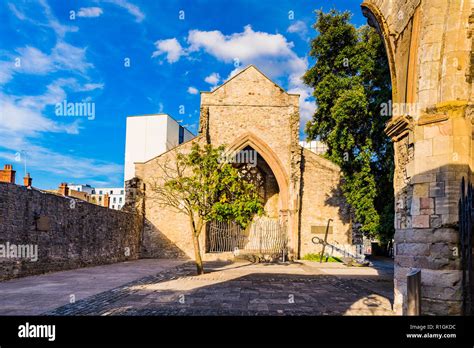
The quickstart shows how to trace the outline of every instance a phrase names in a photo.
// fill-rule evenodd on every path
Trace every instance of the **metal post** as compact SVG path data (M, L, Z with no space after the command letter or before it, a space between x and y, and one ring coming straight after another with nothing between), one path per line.
M412 316L416 316L421 315L421 269L411 269L407 275L407 315Z
M322 263L322 260L324 255L325 247L327 242L327 238L329 229L330 221L331 223L332 219L328 219L328 221L326 229L324 241L322 251L320 257L320 263Z

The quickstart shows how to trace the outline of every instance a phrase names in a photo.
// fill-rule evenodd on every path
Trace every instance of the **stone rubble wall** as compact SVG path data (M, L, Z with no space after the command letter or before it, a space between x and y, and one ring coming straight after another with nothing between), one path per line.
M0 258L0 280L8 279L51 272L139 259L141 226L140 219L134 214L106 208L82 201L8 183L0 183L0 245L37 245L38 259L35 263L29 259L7 258Z

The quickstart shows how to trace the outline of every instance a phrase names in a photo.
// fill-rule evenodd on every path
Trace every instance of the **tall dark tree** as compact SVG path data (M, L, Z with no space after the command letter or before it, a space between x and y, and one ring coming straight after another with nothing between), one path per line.
M319 139L327 144L328 150L326 156L340 166L344 175L342 187L345 196L352 208L354 220L361 224L364 233L385 242L393 237L393 146L384 129L387 118L381 115L381 105L391 100L391 84L389 67L383 41L375 30L367 25L357 28L350 23L351 13L332 10L327 13L316 11L316 22L313 27L319 34L312 40L310 54L315 60L315 64L304 74L304 82L309 86L313 87L317 108L312 120L307 124L306 131L309 139Z

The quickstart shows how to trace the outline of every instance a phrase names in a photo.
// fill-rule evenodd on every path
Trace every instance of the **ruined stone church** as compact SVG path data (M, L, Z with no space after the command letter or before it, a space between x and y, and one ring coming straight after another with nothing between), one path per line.
M312 242L313 237L323 238L328 229L328 242L344 249L352 249L352 230L347 208L340 191L341 174L338 166L319 155L299 145L299 95L288 93L273 82L254 66L249 66L210 92L201 92L199 132L196 137L148 161L135 164L135 177L127 185L138 189L133 196L141 206L145 221L142 244L144 257L165 257L170 258L194 255L188 217L168 207L162 207L156 199L156 194L151 188L157 183L163 183L163 164L176 158L176 153L187 153L194 142L207 143L217 146L224 144L229 151L253 150L257 152L257 170L261 181L262 196L265 206L265 215L284 224L286 230L288 257L299 258L307 254L320 251L321 245ZM205 259L219 258L223 256L209 251L207 230L201 234L200 246Z

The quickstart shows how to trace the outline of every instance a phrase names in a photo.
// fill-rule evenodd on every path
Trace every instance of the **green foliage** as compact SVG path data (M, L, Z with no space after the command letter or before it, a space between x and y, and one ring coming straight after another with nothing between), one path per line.
M361 223L363 232L384 242L393 237L393 145L384 132L385 123L387 119L380 115L381 103L387 103L391 98L391 87L390 72L383 42L375 30L367 26L356 28L350 21L351 13L333 10L328 13L316 12L317 19L314 27L320 34L312 40L310 55L317 61L304 75L305 83L314 88L314 94L317 104L317 109L312 120L307 125L306 130L309 139L318 138L327 144L328 150L326 157L339 165L344 175L342 189L347 200L352 207L355 221Z
M232 220L244 227L249 223L254 215L263 213L263 206L256 187L244 179L237 169L230 164L220 160L225 149L223 145L215 149L210 143L202 147L198 143L194 143L189 154L178 154L177 159L178 175L167 181L164 186L170 195L180 202L174 206L179 206L188 214L196 215L201 222L216 220L221 221Z
M307 254L302 258L303 260L314 261L320 262L321 256L320 258L321 254L319 253L315 254L313 253L309 253L311 254ZM323 262L342 262L342 260L336 257L327 255L324 255L323 258Z

